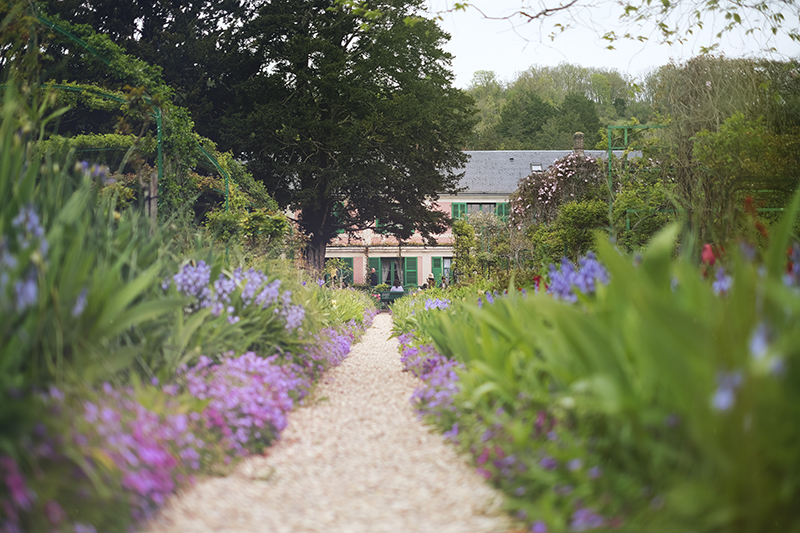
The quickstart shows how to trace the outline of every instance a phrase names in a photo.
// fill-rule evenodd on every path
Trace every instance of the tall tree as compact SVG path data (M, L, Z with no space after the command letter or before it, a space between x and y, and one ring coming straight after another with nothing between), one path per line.
M413 19L423 1L380 0L372 6L383 15L367 21L361 9L335 9L335 0L277 0L261 5L255 18L244 28L253 56L260 59L259 73L236 86L238 110L226 121L227 140L278 200L298 213L297 221L308 237L307 260L313 266L321 268L327 245L338 230L353 231L374 226L376 219L401 239L410 237L416 229L427 238L444 230L449 217L429 208L440 193L455 191L459 177L455 170L463 165L467 157L460 151L474 125L474 100L452 86L453 76L449 69L451 57L441 49L447 37L432 20Z
M518 91L511 96L503 107L500 114L500 121L497 125L497 131L503 139L502 149L533 149L536 136L541 132L542 128L550 119L556 115L556 107L545 101L536 93L530 91Z

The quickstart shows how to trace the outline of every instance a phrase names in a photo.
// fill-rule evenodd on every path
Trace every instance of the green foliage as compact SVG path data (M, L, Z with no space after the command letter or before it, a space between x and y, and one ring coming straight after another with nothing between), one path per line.
M3 375L12 380L24 380L15 386L61 380L74 373L89 381L108 377L121 370L134 367L138 356L139 332L133 327L160 316L180 305L180 301L158 300L145 301L160 276L159 241L152 239L147 226L135 212L116 212L115 196L101 195L102 177L93 177L78 166L74 174L68 166L31 158L33 146L29 137L37 131L30 128L25 136L18 134L38 123L39 117L20 116L21 109L13 89L6 96L1 134L4 166L0 175L0 189L7 201L0 224L0 231L4 236L4 253L16 259L2 290L2 305L8 319L3 321L2 336L10 341L2 343ZM22 244L31 239L13 219L28 208L37 213L47 231L39 248ZM15 284L25 283L37 296L30 307L21 305L19 297L14 297ZM85 298L82 312L75 312L77 302Z
M653 238L639 266L608 243L598 246L612 281L592 298L582 297L576 306L542 294L497 299L481 308L465 304L458 313L430 313L420 334L431 339L439 352L463 362L455 412L445 411L429 420L444 430L458 422L460 448L493 458L513 457L526 467L503 472L501 464L477 461L506 493L509 509L546 522L549 530L567 530L577 507L605 516L605 524L626 531L798 531L797 479L800 465L793 443L800 437L797 426L786 422L798 417L800 294L784 285L785 253L800 199L797 194L791 211L772 236L764 266L750 262L733 250L726 268L735 277L731 288L719 296L688 254L673 260L678 227L673 225ZM542 463L545 456L554 459L553 466Z
M674 195L674 180L661 167L661 163L645 157L625 160L616 159L612 162L615 181L615 193L612 216L613 220L612 226L617 245L629 252L638 251L644 247L656 232L677 219L678 211L673 201Z
M797 133L800 121L796 106L785 104L797 101L800 93L794 79L797 61L782 62L759 60L698 57L684 63L666 66L659 71L659 90L655 104L661 114L668 122L668 127L660 130L660 152L654 156L673 175L678 207L686 212L691 225L703 242L724 241L734 233L738 215L736 206L742 199L738 193L765 189L787 191L796 183L796 170L798 166ZM783 204L789 195L784 193Z
M456 283L459 284L469 283L474 277L474 273L477 272L476 247L477 245L474 228L465 220L457 220L453 222L452 232L454 237L452 273Z
M325 286L315 293L324 317L328 324L335 326L346 324L352 321L357 324L364 325L365 314L376 309L375 301L371 295L365 292L351 288L339 289Z
M631 116L637 116L644 122L650 119L651 100L649 92L639 91L631 78L614 70L580 67L564 63L554 67L534 65L517 75L516 79L503 83L499 82L492 71L478 71L466 91L477 101L480 121L467 145L472 150L523 149L570 149L573 144L573 133L580 131L585 134L585 147L592 147L599 143L601 124L626 122ZM651 83L649 77L644 80L643 85Z
M234 241L245 246L245 249L253 250L258 249L263 250L273 248L278 244L282 244L284 236L288 234L290 229L288 220L284 214L269 211L265 208L256 208L258 209L227 211L219 209L208 214L207 219L207 228L217 239L227 243Z
M574 261L587 252L595 249L597 230L607 230L609 226L608 215L608 204L599 200L583 200L567 203L562 205L555 220L550 224L540 224L529 227L528 231L533 252L533 263L539 265L555 264L559 262L561 257L567 257Z

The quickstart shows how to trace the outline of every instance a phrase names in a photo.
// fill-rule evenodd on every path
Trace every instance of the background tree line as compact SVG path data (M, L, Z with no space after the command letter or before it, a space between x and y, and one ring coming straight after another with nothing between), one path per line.
M480 120L468 142L468 148L474 150L531 149L545 150L571 149L575 131L582 131L585 135L585 147L593 148L603 141L606 125L635 122L644 124L653 121L653 101L658 74L656 69L648 73L640 80L614 69L583 67L566 63L554 67L534 65L519 73L513 81L499 81L493 71L477 71L466 91L476 102Z
M475 235L489 236L489 260L483 261L483 271L496 280L506 279L514 267L539 269L565 256L574 260L595 247L596 232L613 236L618 247L632 253L645 248L652 235L671 221L682 220L686 238L730 248L739 239L766 244L773 224L800 183L800 62L700 56L685 62L665 65L650 73L628 108L647 110L650 128L629 130L628 141L643 153L640 158L612 159L610 176L606 161L577 160L573 154L522 180L511 197L511 216L507 231L489 235L485 220L469 220ZM469 91L487 102L500 102L503 95L511 94L494 118L483 109L481 125L495 119L488 131L495 134L503 129L503 119L511 113L509 102L532 102L528 110L551 109L543 98L549 91L522 93L501 86L490 73L478 73L475 80L484 80L478 89L475 81ZM507 148L541 148L536 144L519 146L498 135ZM572 85L563 83L564 102L569 104ZM566 74L580 70L562 64L555 70ZM614 129L613 145L622 145L621 133ZM476 257L481 250L470 248L463 256ZM485 90L494 85L495 93Z

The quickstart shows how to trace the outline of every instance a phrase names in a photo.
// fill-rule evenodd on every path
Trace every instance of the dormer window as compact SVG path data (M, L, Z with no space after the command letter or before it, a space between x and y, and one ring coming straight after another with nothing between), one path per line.
M531 163L530 167L532 172L537 172L542 171L542 164L540 163Z

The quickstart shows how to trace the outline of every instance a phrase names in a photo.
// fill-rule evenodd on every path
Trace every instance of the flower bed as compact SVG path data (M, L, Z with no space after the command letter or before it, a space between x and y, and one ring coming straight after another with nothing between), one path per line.
M787 248L788 223L777 229L762 261L745 245L721 258L703 257L698 265L688 257L673 258L675 228L658 235L642 258L625 257L608 244L601 247L600 260L590 255L576 267L567 263L551 268L548 292L474 295L442 309L418 300L395 310L402 362L423 381L411 399L418 413L472 458L477 472L505 492L507 509L531 532L608 530L638 532L794 531L800 521L797 505L800 492L793 480L800 474L800 460L795 450L800 430L793 422L800 413L798 359L800 355L800 245Z
M57 531L69 532L122 531L130 524L149 518L179 486L191 483L196 474L218 471L232 460L259 452L279 438L287 423L287 414L302 400L325 369L340 364L350 352L351 345L374 317L374 309L366 312L362 327L353 320L339 329L327 328L312 339L301 352L291 357L275 355L263 358L250 351L240 356L229 354L217 362L203 356L193 367L183 367L173 383L161 387L157 380L135 386L104 385L99 389L67 395L54 387L40 398L48 415L25 444L35 475L25 477L15 459L0 453L0 532Z

